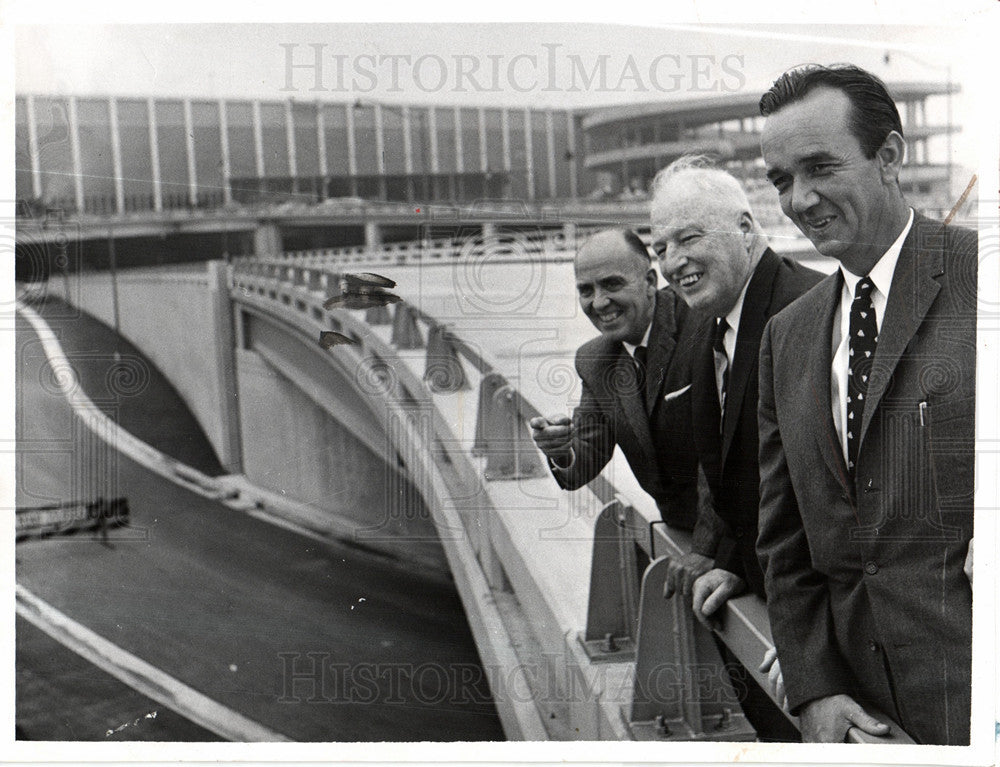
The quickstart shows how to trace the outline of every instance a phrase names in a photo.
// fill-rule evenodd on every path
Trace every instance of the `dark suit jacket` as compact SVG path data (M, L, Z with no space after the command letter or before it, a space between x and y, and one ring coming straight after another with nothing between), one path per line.
M720 409L717 395L712 339L715 317L699 316L688 324L692 329L692 401L695 446L711 493L715 513L725 524L725 533L714 550L695 550L715 559L715 565L740 575L754 593L764 598L763 576L756 553L758 505L758 363L760 340L767 320L820 281L822 274L781 257L769 249L764 252L749 281L737 332L735 352L729 371L725 412L720 433ZM711 540L699 535L698 540ZM700 516L698 526L704 523Z
M850 480L832 419L830 381L832 321L843 283L839 270L772 320L765 330L760 359L760 526L758 549L765 572L770 619L792 711L815 697L849 693L885 709L919 743L960 744L969 743L971 631L971 587L962 569L972 534L977 256L977 233L916 217L897 262L869 380L855 478Z
M677 353L677 340L687 312L687 308L671 289L658 290L648 349L644 407L638 388L634 364L623 344L600 336L582 345L576 354L576 368L582 382L581 400L573 415L575 438L573 444L576 460L568 470L554 469L552 474L563 488L572 490L584 485L596 477L612 456L616 444L620 446L642 488L656 500L665 522L686 529L693 528L695 518L697 462L692 445L689 396L690 368L688 357Z

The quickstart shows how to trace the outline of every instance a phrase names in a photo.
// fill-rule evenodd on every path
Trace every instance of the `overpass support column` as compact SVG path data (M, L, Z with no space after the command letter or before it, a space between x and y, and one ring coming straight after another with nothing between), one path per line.
M254 233L254 254L258 256L280 256L283 251L283 244L280 229L276 223L264 222L258 225Z
M228 266L222 261L213 261L208 263L209 289L211 295L213 332L210 336L214 339L217 376L217 387L222 426L221 445L219 458L223 467L231 474L242 473L242 456L239 407L237 389L233 306L229 291Z
M378 249L382 244L382 232L380 226L375 222L369 221L365 223L365 245L369 250Z
M565 245L565 249L572 252L575 252L577 245L577 224L574 222L567 222L563 224L562 230L562 234Z

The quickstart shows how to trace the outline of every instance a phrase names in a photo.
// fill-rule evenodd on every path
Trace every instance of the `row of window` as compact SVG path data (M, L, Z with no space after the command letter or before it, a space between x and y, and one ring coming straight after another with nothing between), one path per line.
M575 140L573 119L568 111L512 110L439 107L409 107L408 136L402 109L391 105L259 102L259 146L253 103L197 101L118 99L116 103L123 195L128 200L152 199L158 172L163 200L180 194L192 200L222 196L226 183L223 159L223 109L230 179L321 177L324 162L327 177L412 176L483 174L490 177L507 171L512 196L540 199L571 196ZM116 192L110 100L98 98L78 98L75 111L81 170L79 183L74 175L71 122L73 111L67 98L35 96L31 102L41 195L36 193L29 147L29 105L26 96L16 97L16 181L18 198L74 199L79 190L84 198L115 198ZM378 152L376 113L380 113L383 137L381 161ZM508 138L504 143L504 119Z

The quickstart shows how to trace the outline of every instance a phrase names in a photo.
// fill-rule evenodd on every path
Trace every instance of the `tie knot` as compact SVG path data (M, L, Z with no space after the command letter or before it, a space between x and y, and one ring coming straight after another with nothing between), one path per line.
M866 276L859 280L855 289L855 300L865 300L869 298L875 286L870 277Z
M725 335L729 327L725 318L721 318L717 323L713 332L712 342L714 351L721 354L725 354L725 348L724 341Z
M643 345L640 345L635 348L634 355L635 360L640 366L645 367L647 362L647 347Z

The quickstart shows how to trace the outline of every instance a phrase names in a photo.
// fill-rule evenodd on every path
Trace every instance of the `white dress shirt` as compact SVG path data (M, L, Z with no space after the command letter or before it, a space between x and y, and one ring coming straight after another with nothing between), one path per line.
M854 275L841 265L840 269L843 279L841 298L833 319L831 381L831 404L833 420L845 460L847 456L846 404L849 362L849 339L850 309L853 302L857 283L866 275ZM889 291L894 272L903 243L911 228L915 216L910 208L909 219L899 236L872 268L868 275L873 284L871 298L875 311L877 328L881 331L882 323L887 304Z
M727 357L725 369L716 359L715 372L718 398L721 406L723 401L722 396L723 375L726 369L731 370L735 352L739 325L746 294L752 273L744 285L734 305L724 318L728 326L723 339L723 344Z
M635 352L638 346L645 346L648 350L650 336L651 332L652 322L646 327L646 331L640 344L634 345L624 341L622 343L628 353L634 360L635 356Z

